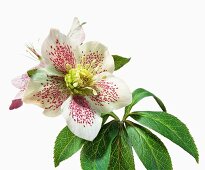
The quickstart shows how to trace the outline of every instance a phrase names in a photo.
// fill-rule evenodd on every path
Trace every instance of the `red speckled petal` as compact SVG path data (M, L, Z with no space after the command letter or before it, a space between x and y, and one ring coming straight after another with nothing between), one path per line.
M93 108L99 112L99 113L108 112L127 106L131 102L132 98L131 92L130 91L126 84L121 79L117 78L110 74L105 73L107 74L102 73L101 75L98 75L98 77L103 77L103 75L106 75L106 78L100 80L96 83L96 87L98 92L98 95L94 96L88 96L86 97L89 102Z
M114 70L114 62L113 58L109 53L107 47L106 47L102 44L98 42L88 42L79 47L81 48L78 50L81 52L81 56L83 56L83 60L82 58L81 63L83 65L90 64L94 61L95 61L91 67L94 69L98 68L96 71L97 74L101 73L106 71L112 73Z
M65 85L64 79L62 77L43 75L42 71L41 73L40 71L39 76L37 72L32 78L29 83L24 95L23 101L26 103L32 103L37 105L45 109L44 114L48 116L56 116L60 114L60 107L65 100L69 97L69 92L66 86Z
M65 118L68 126L71 131L77 136L84 139L91 141L95 138L100 130L102 122L102 118L97 114L95 110L93 110L88 102L84 97L80 96L73 96L75 97L70 97L62 106L62 111Z
M66 64L68 64L72 66L73 67L75 67L76 62L75 58L71 44L68 44L68 41L66 36L58 31L59 30L52 29L51 28L50 33L44 42L42 46L42 56L45 62L48 64L54 65L55 68L59 71L66 73Z

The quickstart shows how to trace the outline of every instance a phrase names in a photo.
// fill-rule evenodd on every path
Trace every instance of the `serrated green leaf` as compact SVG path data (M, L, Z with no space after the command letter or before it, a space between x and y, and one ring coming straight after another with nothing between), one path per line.
M54 163L56 168L60 163L61 162L66 159L70 157L79 150L82 146L84 142L84 140L74 135L68 128L69 127L64 127L66 128L63 128L57 137L55 142L54 151Z
M129 62L130 60L130 58L125 58L118 55L112 55L112 56L114 60L115 67L115 71L119 69Z
M197 149L197 148L193 139L186 125L177 118L170 114L163 112L155 112L148 111L144 112L137 112L135 116L135 114L131 116L133 118L143 125L144 125L154 130L172 141L181 147L195 158L198 163L199 157Z
M113 141L112 146L110 160L109 166L108 170L135 170L134 158L133 156L132 147L128 139L128 137L124 128L123 126L123 128Z
M80 159L81 161L81 166L83 170L107 170L109 163L111 150L111 146L112 142L118 133L119 127L118 129L119 123L120 122L115 121L111 121L103 126L100 131L97 137L91 142L86 142L81 151Z
M172 170L172 166L171 159L168 152L166 148L159 138L152 133L147 129L139 125L132 123L128 123L126 128L129 138L132 144L135 151L147 170Z
M166 112L166 108L162 101L160 99L150 92L142 88L138 88L140 89L136 89L132 94L132 103L129 105L125 107L125 111L126 113L130 112L133 106L141 100L146 97L150 97L150 96L154 98L160 107L164 112Z

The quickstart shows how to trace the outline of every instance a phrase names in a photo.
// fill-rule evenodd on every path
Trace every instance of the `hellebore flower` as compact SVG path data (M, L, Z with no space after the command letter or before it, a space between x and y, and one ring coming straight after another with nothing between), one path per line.
M77 136L84 139L92 141L97 135L101 127L102 122L101 113L109 112L113 110L118 109L127 105L131 102L131 94L125 83L121 80L112 75L114 68L114 62L106 47L102 44L97 42L89 42L82 44L84 37L82 29L76 29L75 26L67 36L54 29L51 29L49 34L42 46L42 58L45 64L45 67L33 70L29 81L24 93L23 101L26 103L32 103L37 105L44 109L44 114L48 116L56 116L60 114L63 114L70 130Z
M26 90L28 82L29 82L30 78L27 73L26 73L19 76L12 80L12 84L17 88L20 90L17 94L12 101L10 106L9 109L11 110L16 109L22 106L23 104L22 98L25 90ZM85 23L81 24L80 24L78 19L76 18L74 18L72 26L68 35L69 39L73 42L73 45L79 45L84 41L85 37L84 30L83 32L82 25ZM39 65L33 69L37 68L41 68L44 67L44 62L42 58L35 49L35 48L29 45L27 45L27 49L29 53L40 61Z

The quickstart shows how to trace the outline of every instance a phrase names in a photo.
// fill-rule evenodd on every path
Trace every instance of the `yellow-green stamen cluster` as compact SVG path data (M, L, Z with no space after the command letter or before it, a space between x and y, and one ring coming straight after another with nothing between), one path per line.
M69 65L68 68L68 72L65 76L64 78L66 85L70 90L72 94L81 95L85 96L86 95L96 95L96 92L94 88L93 89L94 84L93 77L94 76L92 72L91 73L89 69L87 69L80 64L75 68L69 68Z

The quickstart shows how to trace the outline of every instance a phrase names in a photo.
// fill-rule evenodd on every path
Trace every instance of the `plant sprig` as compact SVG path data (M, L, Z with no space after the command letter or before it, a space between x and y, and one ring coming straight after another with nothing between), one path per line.
M68 158L78 151L82 147L80 158L82 170L112 170L116 169L129 170L134 170L135 166L133 157L132 146L147 170L172 170L172 165L171 158L165 146L161 140L149 130L146 127L153 130L167 138L182 148L187 152L194 157L197 162L199 161L199 156L197 148L193 139L186 125L174 116L168 113L164 104L159 98L152 93L144 89L140 88L134 91L132 95L132 103L125 107L125 112L122 120L113 112L102 114L103 122L101 130L97 137L92 141L86 141L77 137L71 133L69 129L65 127L57 137L54 149L54 158L55 166L59 166L60 162ZM132 111L133 106L146 97L153 97L163 111ZM116 55L114 56L115 64L120 68L130 60ZM112 121L106 123L108 117L113 117ZM133 118L132 122L129 118Z

